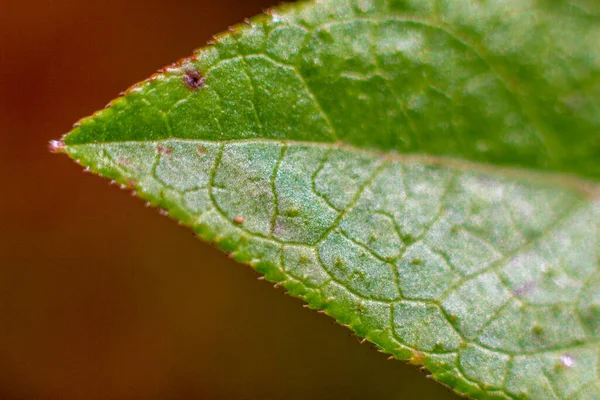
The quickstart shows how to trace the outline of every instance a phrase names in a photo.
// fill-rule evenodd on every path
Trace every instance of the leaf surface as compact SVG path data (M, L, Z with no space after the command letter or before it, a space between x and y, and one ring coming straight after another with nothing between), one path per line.
M87 167L128 187L243 263L248 264L316 309L322 310L395 357L428 367L434 378L474 398L586 399L600 397L599 363L600 359L600 56L600 8L592 1L327 0L284 6L215 38L214 43L131 88L107 108L82 121L55 147Z

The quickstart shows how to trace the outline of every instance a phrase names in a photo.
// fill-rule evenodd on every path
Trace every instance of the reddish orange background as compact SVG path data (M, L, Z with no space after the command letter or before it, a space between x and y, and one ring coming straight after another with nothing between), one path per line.
M424 378L416 368L387 359L325 316L301 307L302 303L257 280L258 274L227 259L223 254L195 239L190 232L101 179L83 174L81 168L63 156L50 155L46 143L68 131L72 123L98 109L124 89L205 43L215 33L272 5L274 1L196 0L0 0L0 315L0 399L392 399L455 398L448 390Z

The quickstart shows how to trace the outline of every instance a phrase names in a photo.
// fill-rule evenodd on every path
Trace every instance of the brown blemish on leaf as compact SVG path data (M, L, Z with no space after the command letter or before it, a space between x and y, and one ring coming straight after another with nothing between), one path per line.
M414 351L412 357L408 360L411 364L416 365L423 365L424 361L425 361L423 352L418 351Z
M205 83L206 78L201 75L197 70L191 69L186 69L183 76L184 82L189 89L193 90L197 90L203 87Z
M431 372L427 367L423 366L422 366L418 368L420 369L419 370L426 375L426 379L428 375L430 378L431 376Z
M158 145L160 146L157 146L157 152L160 154L169 155L172 153L172 149L168 147L163 147L162 145Z
M240 225L244 223L244 217L242 216L237 216L233 218L233 222L238 225Z

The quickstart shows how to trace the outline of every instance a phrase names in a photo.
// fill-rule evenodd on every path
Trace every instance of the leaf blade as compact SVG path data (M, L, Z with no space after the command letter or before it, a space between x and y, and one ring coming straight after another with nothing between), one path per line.
M538 18L520 25L524 37L503 36L480 42L496 30L515 28L522 14L508 15L493 3L477 8L458 8L451 2L325 1L281 9L217 38L217 43L133 88L109 108L84 121L66 137L64 151L85 166L130 188L229 253L330 315L393 356L426 366L435 378L470 396L485 398L570 398L578 393L598 393L597 352L599 234L598 187L600 146L595 135L600 124L593 110L598 100L599 62L585 53L597 39L576 37L584 29L600 30L593 20L579 27L583 17L570 15L560 20L559 31L545 25L556 13L524 3L511 5ZM579 62L579 80L568 67L550 75L562 85L555 85L539 70L548 65L544 51L576 46L564 63ZM532 53L526 33L543 31L551 37ZM551 110L550 102L566 104L570 96L579 96L576 111ZM524 69L522 82L506 78ZM582 178L559 177L551 172L576 174ZM514 54L527 56L517 61Z
M457 365L465 364L471 379L480 378L483 363L475 364L470 359L495 359L496 363L488 369L507 368L508 360L545 356L556 368L567 353L580 367L586 365L597 351L597 342L586 337L593 332L595 320L584 326L571 316L590 309L586 304L578 308L569 302L569 294L597 275L592 260L597 254L599 205L582 192L534 179L505 177L500 174L431 164L410 157L386 156L347 147L291 142L239 141L226 143L174 139L140 144L135 142L68 146L70 156L120 182L134 181L138 195L168 210L171 216L192 227L203 239L213 242L241 263L248 263L272 281L282 284L294 295L304 298L314 309L318 307L400 359L415 359L429 367L434 377L476 397L499 390L513 391L498 384L498 376L486 383L487 390L470 382ZM353 181L354 195L344 207L325 216L324 210L331 208L318 192L286 204L286 195L279 198L280 216L271 231L274 209L263 215L254 211L273 201L272 187L284 193L294 188L314 188L306 182L339 167L339 160L362 158L357 164L370 162L369 177L359 176ZM532 397L549 396L543 374L531 379ZM190 158L193 153L205 177L172 165ZM559 268L562 260L570 260L572 278L566 288L552 283L555 278L567 279ZM568 246L591 249L588 258L572 264L579 256L568 250ZM321 199L320 219L314 220L315 199ZM551 248L562 258L551 263L546 248ZM471 217L465 203L475 203L478 213ZM382 216L376 223L363 223L374 214ZM540 265L559 275L539 280L547 273ZM524 204L506 206L504 197ZM538 218L523 218L523 210L535 214ZM398 181L407 182L403 194L398 188ZM448 373L451 358L454 357L454 373ZM536 307L533 312L523 305L526 301ZM495 223L488 226L487 221L495 214ZM306 168L296 169L300 159ZM585 289L595 294L595 285ZM518 275L529 272L528 280ZM189 178L199 179L192 186ZM272 174L278 165L279 175Z
M223 140L254 138L333 142L339 140L356 146L448 156L505 166L520 166L556 172L567 172L597 180L600 176L600 169L595 161L600 157L600 144L597 139L600 61L593 56L600 34L600 24L572 15L560 15L557 11L515 1L509 7L492 4L478 7L481 15L471 15L472 9L445 2L444 10L430 11L432 2L392 2L389 9L374 5L361 12L359 1L339 2L332 0L320 2L316 9L329 9L338 18L332 19L306 3L298 8L288 7L234 28L235 33L220 35L214 46L200 51L130 90L126 97L114 101L112 109L101 111L93 120L115 125L115 129L94 126L91 120L74 130L67 139L67 144L142 138L162 139L170 137ZM300 29L307 31L296 58L284 64L285 56L268 50L272 48L287 48L279 42L289 37L275 32ZM198 73L207 80L201 90L191 90L183 83L190 72ZM370 130L361 116L368 111L376 123ZM226 115L225 109L244 110L245 117ZM370 102L361 97L375 92L385 93ZM409 109L388 116L388 110L402 109L402 105L414 105ZM196 126L182 124L182 120L197 120ZM569 129L571 136L566 139L559 129ZM118 110L131 108L139 111L135 113L123 113ZM152 107L159 108L151 114L140 111ZM539 43L534 39L543 34L549 37ZM399 92L407 95L407 99L397 99ZM444 121L446 115L452 115L455 121ZM482 39L495 35L493 40L482 43ZM167 121L155 122L158 115ZM294 110L283 115L278 110ZM410 60L398 59L398 53ZM558 53L550 59L548 53Z

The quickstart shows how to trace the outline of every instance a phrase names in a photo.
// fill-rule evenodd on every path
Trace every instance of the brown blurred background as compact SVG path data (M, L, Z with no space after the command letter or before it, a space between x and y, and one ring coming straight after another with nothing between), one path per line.
M190 231L142 206L142 202L107 184L106 180L83 174L81 168L63 156L50 155L46 143L66 132L74 121L98 109L124 89L166 64L188 55L217 32L274 4L274 0L170 0L0 0L0 315L0 399L455 399L447 389L430 381L414 367L388 360L325 316L301 307L302 303L257 280L258 275L194 238Z

